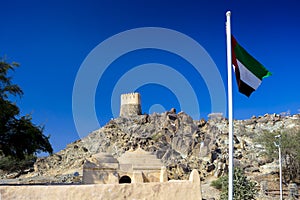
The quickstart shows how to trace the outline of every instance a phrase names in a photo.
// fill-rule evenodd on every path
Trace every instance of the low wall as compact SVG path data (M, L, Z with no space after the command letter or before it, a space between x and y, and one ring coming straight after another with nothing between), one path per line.
M100 200L120 200L125 199L148 200L167 200L165 199L180 200L184 199L193 200L202 200L199 175L197 171L193 170L190 176L189 180L181 181L158 182L148 183L115 184L104 184L82 185L63 185L37 186L0 186L0 199L7 200L11 200L15 199L22 200L38 200L50 199L54 200L56 199L85 200L91 200L95 199Z

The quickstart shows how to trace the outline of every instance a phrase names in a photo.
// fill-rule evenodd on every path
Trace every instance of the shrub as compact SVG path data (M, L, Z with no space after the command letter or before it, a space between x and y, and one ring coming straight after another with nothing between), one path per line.
M6 172L13 172L23 170L32 167L35 161L36 161L36 157L32 155L28 155L30 156L26 156L24 159L20 159L13 157L9 156L0 158L0 169Z
M234 199L239 200L243 200L247 199L248 200L255 199L255 195L257 194L256 183L250 180L244 175L243 170L239 168L235 168L234 171L234 179L233 183L234 187L234 193L233 195ZM212 182L211 185L217 189L221 190L220 200L227 200L228 198L228 175L225 175L227 176L221 177L219 179Z
M278 145L280 142L281 150L282 165L283 181L286 182L296 182L299 180L300 168L300 147L299 143L300 139L300 129L283 129L282 131L272 132L262 132L259 136L255 141L255 142L263 145L266 150L263 155L265 154L269 159L274 159L278 160L278 147L274 143L275 141ZM281 135L281 138L275 138L276 135Z

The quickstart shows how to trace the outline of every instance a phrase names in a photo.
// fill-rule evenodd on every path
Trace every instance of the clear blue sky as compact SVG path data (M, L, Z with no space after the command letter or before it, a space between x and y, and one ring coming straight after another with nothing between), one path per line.
M72 95L75 78L78 71L84 60L97 45L114 35L127 30L142 27L162 27L178 31L194 39L205 49L215 63L227 89L225 14L227 10L232 10L232 31L239 43L271 71L273 75L263 81L262 85L248 98L238 93L234 79L233 83L234 105L234 118L243 119L268 113L279 113L289 111L293 114L299 112L300 107L299 78L300 70L299 66L300 46L300 5L297 0L291 1L258 0L226 1L215 0L209 1L190 0L178 1L141 0L121 1L110 0L80 1L31 1L12 0L1 2L0 57L6 55L8 60L18 62L22 65L14 74L14 82L20 85L25 94L22 99L16 100L23 113L32 113L33 121L37 124L45 124L45 135L51 134L51 142L56 152L64 148L67 144L79 139L73 119L72 110ZM201 117L206 118L211 109L211 102L208 90L201 76L196 76L194 71L184 61L174 54L158 50L149 50L146 49L128 53L115 60L103 75L97 89L95 99L95 108L100 125L104 125L112 116L110 101L112 91L116 83L124 73L135 66L155 62L170 66L178 70L191 84L197 95L201 109ZM153 104L160 104L167 110L174 107L180 110L177 98L168 87L157 84L140 85L138 90L142 95L143 112L148 112ZM99 59L106 59L104 55L99 55Z

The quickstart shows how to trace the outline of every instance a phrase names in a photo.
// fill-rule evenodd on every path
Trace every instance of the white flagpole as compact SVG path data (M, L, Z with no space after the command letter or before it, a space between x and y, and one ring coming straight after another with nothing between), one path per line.
M229 171L228 178L229 176L228 183L228 200L233 200L233 171L234 173L233 164L233 111L232 90L232 62L231 41L231 24L230 20L231 12L227 10L226 15L227 20L226 23L226 28L227 48L227 61L228 81L228 114L229 126L228 124L229 130Z

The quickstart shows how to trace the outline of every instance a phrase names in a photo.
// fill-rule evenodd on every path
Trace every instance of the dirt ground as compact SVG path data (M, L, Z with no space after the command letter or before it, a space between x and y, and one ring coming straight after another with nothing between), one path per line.
M213 180L217 180L213 177L212 177L208 179L205 179L207 180L201 182L202 198L207 200L215 198L213 199L218 200L219 200L220 196L220 191L216 189L211 186L210 185Z

